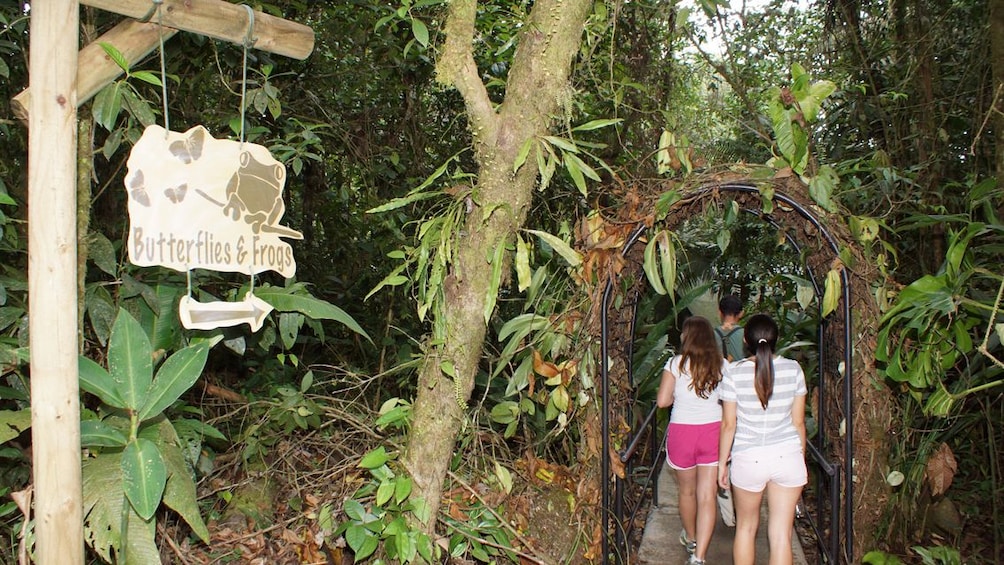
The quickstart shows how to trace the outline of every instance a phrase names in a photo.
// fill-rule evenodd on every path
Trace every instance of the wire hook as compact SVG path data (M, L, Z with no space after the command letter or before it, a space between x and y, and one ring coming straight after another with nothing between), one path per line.
M255 44L257 40L254 36L255 26L255 18L253 9L249 5L241 4L241 6L248 12L248 28L244 42L244 48L250 48Z
M163 0L152 0L152 4L149 10L144 17L137 21L143 23L148 23L156 12L163 2Z

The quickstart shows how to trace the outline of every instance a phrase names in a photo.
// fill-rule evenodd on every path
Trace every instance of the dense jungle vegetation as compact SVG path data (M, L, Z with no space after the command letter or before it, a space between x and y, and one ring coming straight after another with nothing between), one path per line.
M78 178L84 530L87 563L587 562L601 559L599 521L598 375L597 298L608 279L623 297L634 284L650 285L639 301L633 398L642 414L651 406L657 369L675 344L677 319L724 292L740 292L749 310L775 313L793 353L811 368L819 321L835 309L834 274L844 268L867 273L868 284L854 290L877 314L872 328L855 327L856 362L869 380L857 389L868 439L856 445L856 546L846 562L951 564L1004 562L1004 313L1004 193L996 179L1004 177L1004 0L639 0L363 0L248 2L254 9L312 27L314 52L302 62L181 31L79 107ZM286 168L284 224L304 234L292 244L298 269L292 278L134 266L127 257L127 160L146 127L169 119L172 132L203 125L214 136L264 145ZM0 1L0 232L0 563L29 563L37 537L31 515L32 451L27 253L28 130L9 103L28 86L30 1ZM734 198L720 197L671 230L662 225L683 190L725 178L753 179L768 213L772 178L799 185L812 208L850 239L821 289L809 285L808 258L785 242L785 228L743 217ZM256 333L246 326L186 331L177 318L179 298L238 301L251 289L275 309ZM637 222L648 223L645 272L622 272L618 251ZM123 17L81 6L81 44L94 43ZM160 486L136 485L128 460L138 450L160 460ZM133 366L118 361L132 353L151 361ZM139 386L157 400L122 392Z

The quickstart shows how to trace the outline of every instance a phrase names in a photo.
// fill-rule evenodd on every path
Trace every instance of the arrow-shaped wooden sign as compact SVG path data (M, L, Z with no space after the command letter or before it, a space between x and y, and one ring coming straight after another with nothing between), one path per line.
M271 305L249 292L242 302L217 302L201 303L188 296L182 296L179 305L179 313L183 326L188 329L209 330L218 328L235 326L246 322L254 333L262 327L266 316L274 309Z

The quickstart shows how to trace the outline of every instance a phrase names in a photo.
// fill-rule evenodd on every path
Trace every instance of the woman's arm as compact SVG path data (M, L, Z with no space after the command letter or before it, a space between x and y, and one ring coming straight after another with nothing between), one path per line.
M791 409L791 420L800 438L803 453L805 454L807 437L806 436L805 418L806 396L804 395L795 396Z
M659 407L667 407L673 404L674 400L674 394L676 382L676 377L669 369L663 369L660 385L658 390L656 402Z
M736 430L737 420L737 403L732 401L722 401L722 419L720 433L720 438L718 468L718 482L720 487L725 489L729 488L729 476L727 464L730 456Z

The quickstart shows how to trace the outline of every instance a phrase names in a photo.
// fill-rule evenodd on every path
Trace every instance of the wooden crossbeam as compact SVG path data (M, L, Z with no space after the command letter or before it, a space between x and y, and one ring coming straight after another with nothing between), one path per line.
M80 4L109 11L133 18L122 22L80 51L77 79L77 103L82 105L123 72L100 46L101 42L114 45L131 65L145 57L160 45L161 35L166 40L182 30L242 45L248 36L250 20L247 10L240 5L217 0L163 0L158 13L150 10L155 7L151 0L80 0ZM253 48L302 60L312 52L314 43L314 32L307 26L260 12L254 12L254 23L252 32ZM31 95L30 86L12 99L12 109L17 117L27 122ZM151 20L147 23L139 22L147 17Z
M80 4L120 14L138 20L151 16L151 21L161 23L165 26L239 44L243 43L249 28L249 19L246 9L240 5L218 0L163 0L158 15L151 15L151 9L154 5L151 0L80 0ZM313 51L314 35L310 27L261 12L254 12L254 48L300 60L305 59Z
M78 68L76 80L78 106L88 101L104 87L123 73L122 69L109 57L99 44L107 43L115 46L131 64L143 59L159 45L161 36L167 40L179 31L172 28L162 28L156 24L127 19L121 22L90 44L81 49L78 55ZM31 91L28 87L12 99L12 110L19 119L27 122L31 98Z

